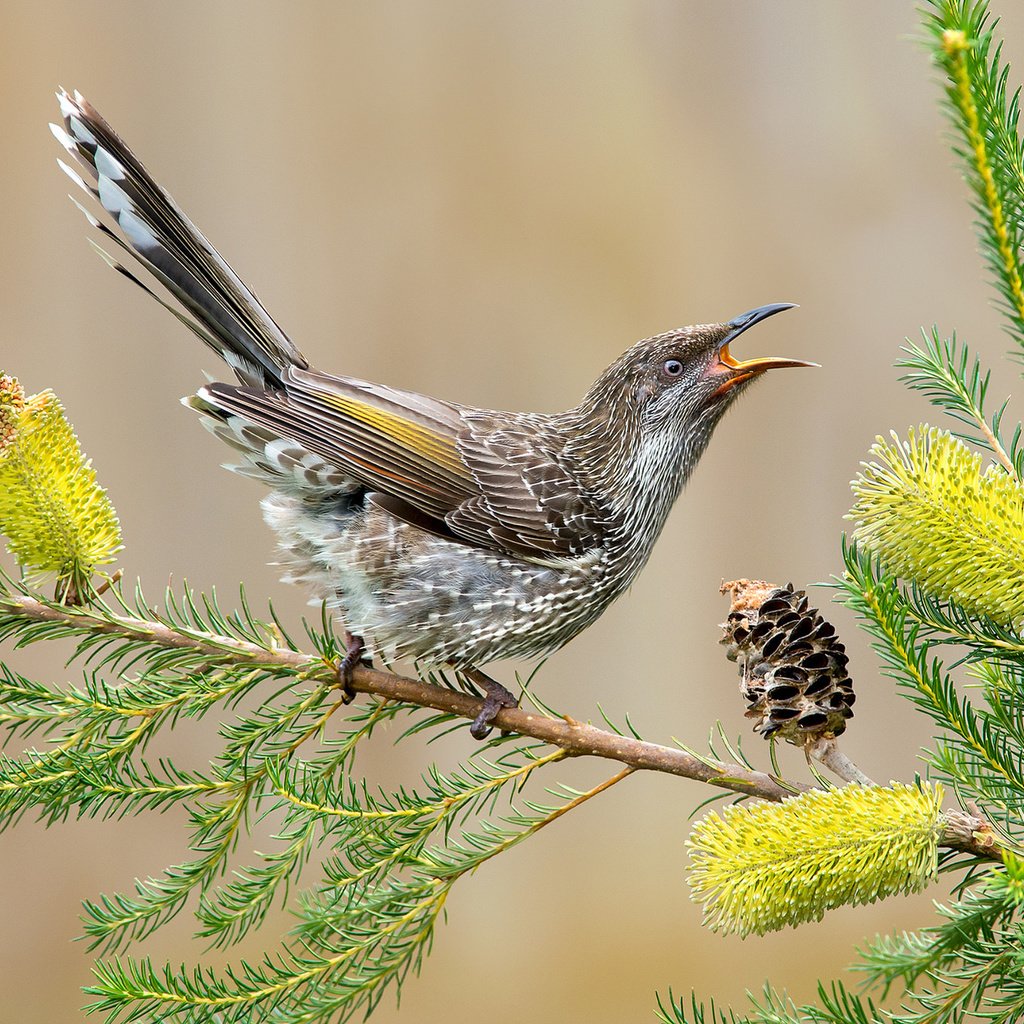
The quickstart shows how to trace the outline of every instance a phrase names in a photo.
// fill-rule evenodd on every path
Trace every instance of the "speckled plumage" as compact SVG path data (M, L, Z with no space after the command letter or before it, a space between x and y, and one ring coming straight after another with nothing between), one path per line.
M211 383L187 400L209 429L235 450L238 471L269 484L263 514L280 541L288 576L337 608L347 628L382 654L467 667L506 657L539 657L562 646L590 624L628 587L647 560L666 518L722 414L750 380L773 366L802 364L777 358L738 363L728 354L728 341L787 304L762 307L727 323L680 328L637 343L601 374L577 407L558 415L486 411L315 370L84 97L61 93L64 127L53 126L58 139L96 184L65 166L74 181L95 197L114 222L113 228L87 213L92 224L146 267L185 310L176 314L233 368L239 384ZM140 284L134 274L108 257L114 267Z

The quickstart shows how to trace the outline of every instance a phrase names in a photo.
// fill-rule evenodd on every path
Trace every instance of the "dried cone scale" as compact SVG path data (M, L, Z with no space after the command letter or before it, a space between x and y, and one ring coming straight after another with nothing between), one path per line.
M833 627L809 603L805 592L790 585L777 587L763 581L741 579L722 584L721 592L731 594L732 603L721 643L727 645L727 658L738 663L741 679L740 690L748 705L746 716L755 720L754 730L767 738L778 737L801 747L824 736L837 736L844 731L855 700L852 681L847 674L848 656Z

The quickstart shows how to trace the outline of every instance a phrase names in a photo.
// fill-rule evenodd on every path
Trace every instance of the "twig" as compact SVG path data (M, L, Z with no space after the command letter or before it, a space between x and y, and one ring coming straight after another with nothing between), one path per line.
M955 810L947 812L944 816L940 845L988 859L1002 860L996 834L990 823L973 810L971 812Z
M814 758L844 781L873 787L876 783L860 770L852 760L840 750L836 738L822 738L806 748L806 752L809 758Z
M786 781L746 767L608 731L567 717L551 718L519 708L505 708L495 718L495 727L555 745L571 756L595 756L617 761L633 769L658 771L692 779L733 792L776 802L813 788L806 784ZM63 606L48 604L24 594L0 595L0 610L35 621L61 623L90 632L138 639L173 649L193 650L224 662L283 670L323 681L337 681L336 667L317 657L285 648L269 650L255 643L198 630L178 629L162 622L115 614L107 608L102 614L86 606ZM351 676L354 691L432 709L473 720L481 709L482 699L456 690L358 665ZM979 818L950 812L942 845L989 859L1001 860L990 826Z
M497 728L550 743L575 756L587 755L611 759L634 768L659 771L691 778L746 795L777 801L811 787L795 783L784 783L767 774L724 761L701 757L687 751L625 736L568 718L551 718L520 708L505 708L494 719ZM0 596L0 608L35 621L65 623L90 632L128 637L170 648L196 651L221 661L287 671L323 681L337 681L336 669L321 658L285 648L270 650L248 641L197 630L177 629L163 622L93 610L86 606L56 606L23 594ZM481 711L482 699L435 684L357 665L352 673L352 688L356 691L472 719Z
M570 811L622 781L634 772L634 768L627 766L614 775L588 790L577 794L573 799L552 810L544 817L533 823L525 832L518 834L491 850L475 864L474 868L498 855L510 846L519 842L555 821Z

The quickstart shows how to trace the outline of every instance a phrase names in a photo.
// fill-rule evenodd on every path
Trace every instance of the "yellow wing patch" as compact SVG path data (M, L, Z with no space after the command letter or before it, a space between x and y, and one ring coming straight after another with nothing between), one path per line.
M393 438L409 449L444 467L456 476L464 478L468 476L467 470L457 451L454 440L443 436L423 426L398 415L341 395L321 393L322 400L334 406L353 419L366 424L386 436Z

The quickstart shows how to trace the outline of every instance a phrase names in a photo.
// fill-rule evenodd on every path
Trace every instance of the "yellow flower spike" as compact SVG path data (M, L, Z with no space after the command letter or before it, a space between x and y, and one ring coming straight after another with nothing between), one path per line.
M855 537L879 557L887 569L941 599L951 600L971 614L983 615L1004 624L1020 625L1024 618L1024 491L1017 480L995 465L982 470L982 457L945 431L923 426L911 431L906 442L892 434L892 443L880 438L872 450L873 460L851 485L857 500L848 517L857 522Z
M121 548L121 534L117 516L103 488L99 486L90 461L85 458L59 400L48 390L27 399L16 379L0 375L0 532L7 537L9 549L23 569L36 573L57 573L59 593L74 601L98 565L110 563Z
M755 935L820 919L826 911L840 906L866 904L895 894L918 892L936 877L938 842L942 827L942 787L893 783L890 788L852 785L839 789L810 791L777 803L738 804L727 807L721 815L712 811L696 824L687 843L691 859L691 897L704 907L705 924L718 931Z
M2 453L15 437L25 402L24 390L16 378L0 374L0 453Z

